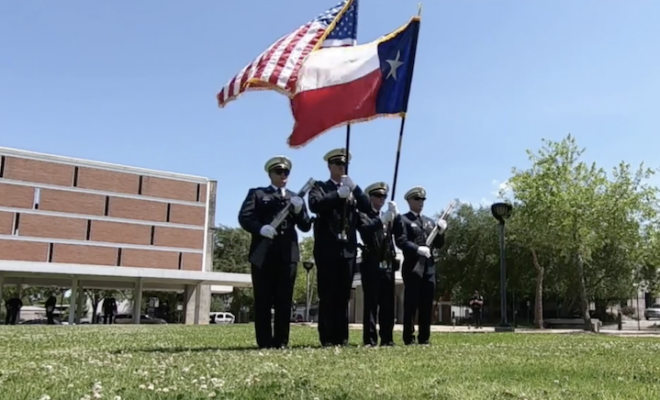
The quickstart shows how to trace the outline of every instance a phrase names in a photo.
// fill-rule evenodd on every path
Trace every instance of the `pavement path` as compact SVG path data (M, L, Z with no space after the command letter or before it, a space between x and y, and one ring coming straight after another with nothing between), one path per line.
M609 325L601 327L600 334L631 337L637 337L641 336L648 337L656 337L660 338L660 329L654 329L650 327L655 324L649 324L646 329L638 330L634 330L629 327L623 329L619 331L615 325ZM465 326L432 325L430 331L440 333L494 333L494 327L484 327L481 329L476 329ZM524 334L581 334L588 333L580 329L545 329L541 330L528 328L517 328L514 332ZM355 330L362 330L362 324L349 324L349 328ZM403 331L403 324L396 324L393 330L399 332ZM300 325L309 326L314 328L318 327L316 323L301 323ZM635 320L635 328L638 327Z

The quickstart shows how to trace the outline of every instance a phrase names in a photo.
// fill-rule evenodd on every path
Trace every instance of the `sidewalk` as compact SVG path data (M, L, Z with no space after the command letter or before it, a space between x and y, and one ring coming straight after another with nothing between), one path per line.
M602 327L598 333L608 335L634 337L640 336L649 337L660 337L660 330L637 330L625 329L620 331L616 329L616 325L608 325ZM431 331L437 333L494 333L494 327L485 327L481 329L468 328L467 326L461 326L431 325ZM583 330L577 329L542 329L542 330L526 328L516 328L515 333L528 334L584 334L588 333ZM357 324L349 324L349 328L353 330L362 330L362 324ZM404 327L400 324L396 324L393 331L401 332ZM317 323L302 323L301 325L316 328Z

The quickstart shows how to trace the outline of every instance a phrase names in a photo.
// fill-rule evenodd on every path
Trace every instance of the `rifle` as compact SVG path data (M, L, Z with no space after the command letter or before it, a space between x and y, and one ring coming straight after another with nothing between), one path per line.
M419 258L413 270L413 272L420 276L423 276L423 272L426 264L427 258L419 255ZM426 240L425 245L430 248L439 232L437 223L436 223L431 233ZM456 202L452 201L437 221L438 222L447 218L456 206Z
M397 269L393 266L396 258L396 251L393 240L392 236L393 222L388 222L385 231L385 237L380 249L381 251L380 260L388 264L392 264L393 271Z
M268 251L273 241L271 238L262 237L261 240L249 258L249 262L259 268L261 268L265 260ZM286 207L282 209L269 225L276 229L286 218L287 218L292 207L290 202ZM298 197L304 198L315 184L314 178L310 178L298 193Z

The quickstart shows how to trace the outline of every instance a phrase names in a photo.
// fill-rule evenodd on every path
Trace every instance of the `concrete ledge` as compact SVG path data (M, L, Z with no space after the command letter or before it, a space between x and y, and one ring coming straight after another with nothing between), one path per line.
M512 326L503 327L501 326L495 326L494 328L494 332L501 333L511 333L515 332L515 328Z

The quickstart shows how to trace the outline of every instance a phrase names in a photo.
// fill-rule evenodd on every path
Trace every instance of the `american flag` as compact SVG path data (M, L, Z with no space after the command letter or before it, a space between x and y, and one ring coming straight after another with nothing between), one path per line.
M321 14L310 22L278 40L238 73L235 77L230 80L217 95L218 104L221 108L247 90L275 90L291 97L296 86L298 72L306 56L312 51L322 47L330 47L351 46L356 45L358 0L343 0L337 5Z

